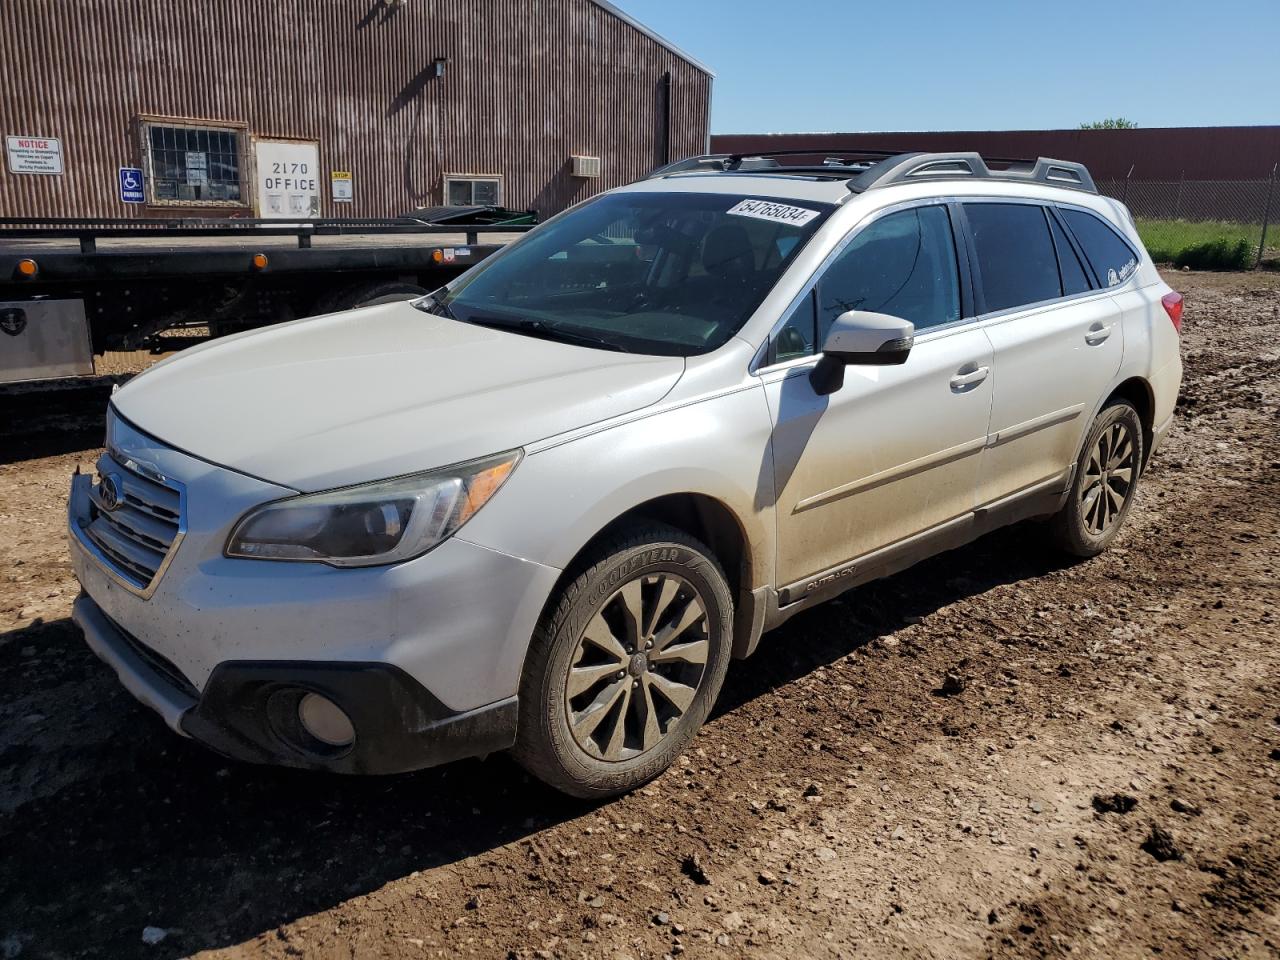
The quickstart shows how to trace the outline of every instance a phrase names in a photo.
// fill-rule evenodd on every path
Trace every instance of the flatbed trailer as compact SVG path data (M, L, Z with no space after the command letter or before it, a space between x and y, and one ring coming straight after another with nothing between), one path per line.
M442 208L395 219L273 220L243 219L122 219L118 220L0 219L0 384L93 375L95 356L110 350L173 349L174 338L218 336L268 324L421 295L440 286L531 227L534 216L495 208Z

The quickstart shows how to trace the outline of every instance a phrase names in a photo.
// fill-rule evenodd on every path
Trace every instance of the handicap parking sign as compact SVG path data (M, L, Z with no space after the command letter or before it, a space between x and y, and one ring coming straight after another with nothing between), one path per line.
M136 168L119 168L119 190L120 200L125 203L145 203L145 196L143 184L143 170Z

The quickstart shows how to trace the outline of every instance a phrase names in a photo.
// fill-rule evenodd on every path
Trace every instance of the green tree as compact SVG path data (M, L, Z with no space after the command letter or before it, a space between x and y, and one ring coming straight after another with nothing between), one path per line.
M1097 129L1136 129L1138 124L1122 117L1110 118L1099 121L1082 123L1079 128L1088 130Z

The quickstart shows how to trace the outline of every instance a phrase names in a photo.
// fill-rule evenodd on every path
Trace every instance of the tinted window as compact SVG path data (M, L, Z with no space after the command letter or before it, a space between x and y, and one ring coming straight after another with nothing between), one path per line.
M1049 220L1054 242L1058 255L1063 291L1066 296L1092 289L1086 272L1066 235L1056 220L1050 215Z
M964 205L975 245L987 312L993 312L1060 297L1061 291L1057 260L1043 209L1037 205L981 203Z
M1137 269L1138 261L1133 251L1126 242L1121 239L1113 229L1096 216L1081 211L1063 210L1064 218L1081 245L1087 258L1104 286L1114 286L1124 282Z
M944 206L929 206L906 210L883 217L859 232L824 274L818 284L818 345L837 316L853 309L894 315L911 321L918 330L960 319L960 305L957 263L949 216Z

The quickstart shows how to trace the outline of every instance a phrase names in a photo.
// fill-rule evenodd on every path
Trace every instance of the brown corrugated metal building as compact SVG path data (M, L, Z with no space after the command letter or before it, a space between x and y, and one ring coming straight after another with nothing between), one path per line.
M603 0L141 0L6 0L0 7L0 122L7 152L0 178L0 217L263 216L391 216L415 207L452 203L496 203L546 216L599 191L632 181L660 163L706 150L712 75L708 69Z

